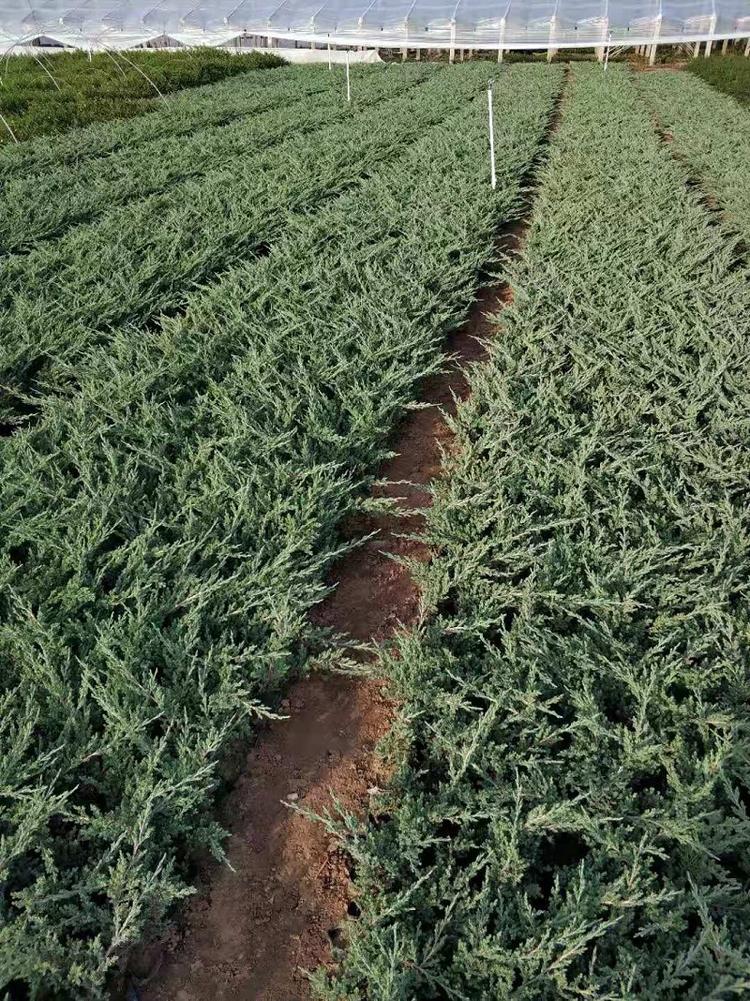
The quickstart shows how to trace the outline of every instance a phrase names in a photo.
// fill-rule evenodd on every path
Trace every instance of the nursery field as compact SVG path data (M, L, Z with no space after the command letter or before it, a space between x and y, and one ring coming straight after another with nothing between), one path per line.
M271 54L256 52L235 56L217 49L199 48L184 52L132 51L127 53L103 52L90 57L84 52L69 52L47 55L42 47L36 55L14 55L6 50L0 74L0 115L0 145L41 135L57 134L96 122L131 117L156 109L163 99L177 91L215 82L254 70L279 66L283 61Z
M625 73L572 68L567 101L538 182L525 252L510 270L516 300L502 315L488 364L475 371L471 396L455 420L456 446L435 489L426 535L437 557L416 569L429 613L423 626L402 636L383 662L402 701L399 764L379 820L350 838L362 910L339 976L320 989L327 998L726 999L750 992L750 801L748 617L749 528L750 276L745 257L685 184L685 173L656 133L637 86ZM691 121L680 149L720 200L726 194L723 151L697 139L722 130L709 108L703 121L689 77L652 75L643 85L668 122ZM750 166L746 156L732 165L746 190Z
M748 593L750 574L750 272L747 265L750 120L734 100L683 72L636 75L622 66L469 63L354 66L348 104L341 69L287 66L244 75L179 95L150 113L0 150L0 997L63 1001L123 996L129 950L159 932L189 894L198 858L224 855L225 835L215 817L226 756L276 716L292 678L352 668L352 643L310 623L309 613L330 591L330 567L355 544L341 527L384 504L370 493L402 417L420 403L420 385L445 367L444 339L465 322L480 285L509 281L514 298L495 319L488 361L470 369L471 396L459 406L423 533L433 558L409 567L423 594L420 621L380 649L370 670L390 679L399 704L389 749L392 778L365 818L334 815L325 821L352 861L354 915L337 941L339 965L300 982L298 996L343 1000L725 998L750 993L750 699ZM486 84L494 74L497 187L489 186ZM528 225L520 255L500 254L498 237L523 216Z
M517 209L520 183L537 155L563 71L521 67L508 72L498 111L504 154L495 195L488 187L482 68L469 65L458 72L426 68L357 70L354 105L300 97L300 75L293 70L253 97L266 108L271 86L294 107L295 138L237 156L237 144L227 144L227 164L169 184L164 192L104 209L96 219L56 221L57 235L25 253L5 256L2 373L5 392L2 495L2 628L3 894L0 936L2 982L26 983L57 998L96 994L123 950L185 892L184 865L200 846L220 851L220 834L208 811L221 750L266 712L262 707L308 656L333 656L306 624L305 611L324 594L324 571L340 547L336 525L356 504L387 448L386 436L423 377L439 365L442 334L467 311L479 268L491 257L494 230ZM95 137L111 148L111 130L101 129L87 137L88 159L71 166L65 141L54 171L46 145L42 183L65 169L129 181L127 162L163 140L143 137L123 154L99 157ZM23 183L34 150L6 161L6 186ZM305 79L341 96L341 77L332 82L326 67ZM228 105L245 80L219 85ZM251 145L259 117L246 124Z
M743 104L750 104L750 59L739 52L730 54L726 55L716 54L707 60L698 58L690 61L687 66L690 71L721 91L734 97ZM741 47L745 40L742 40L739 44Z

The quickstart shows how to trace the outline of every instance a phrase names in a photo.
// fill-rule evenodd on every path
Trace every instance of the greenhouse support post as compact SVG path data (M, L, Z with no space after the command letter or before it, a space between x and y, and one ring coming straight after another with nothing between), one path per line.
M500 29L498 43L498 47L497 62L500 63L503 61L504 45L506 19L504 15L500 22Z
M332 71L332 66L331 45L329 41L327 46L328 54L328 65L329 71Z
M347 98L347 102L351 104L351 97L350 74L350 58L349 51L347 48L346 55L346 78Z
M708 38L706 42L704 52L705 58L708 58L711 54L716 26L716 14L713 14L710 21L709 34Z
M750 39L749 37L745 47L744 54L745 57L750 57Z
M490 156L491 182L492 189L496 190L496 182L495 148L494 131L493 98L493 79L488 80L488 115Z
M607 71L610 54L610 50L612 42L612 34L613 33L609 32L607 45L605 50L604 59L604 64L603 68L605 72Z
M649 65L655 65L658 45L658 40L660 35L661 29L662 16L660 14L655 21L654 33L652 42L649 51Z

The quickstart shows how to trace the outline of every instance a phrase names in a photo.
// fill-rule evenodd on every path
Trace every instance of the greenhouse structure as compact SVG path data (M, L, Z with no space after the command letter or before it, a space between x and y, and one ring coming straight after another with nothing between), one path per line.
M43 38L48 44L99 51L131 48L160 41L180 45L227 45L245 43L268 45L303 43L312 47L336 45L366 48L450 49L497 50L499 60L505 50L546 50L551 54L561 48L637 47L643 54L654 54L659 44L685 44L709 54L716 41L749 38L744 52L750 55L750 0L473 0L186 0L85 0L77 4L68 0L0 0L0 44L7 53Z

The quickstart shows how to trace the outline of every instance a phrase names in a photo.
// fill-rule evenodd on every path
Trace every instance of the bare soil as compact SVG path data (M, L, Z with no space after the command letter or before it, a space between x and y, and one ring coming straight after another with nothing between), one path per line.
M388 727L392 710L381 682L317 676L296 684L285 707L290 719L273 724L247 756L245 771L226 803L223 820L231 834L226 848L231 868L209 863L201 875L199 891L184 910L179 926L140 957L140 970L133 968L136 976L156 964L156 973L139 996L150 1001L215 1001L228 999L288 1001L309 996L305 973L330 959L330 947L350 905L347 862L336 842L323 827L290 808L290 803L319 812L331 806L331 788L347 807L362 808L381 777L375 745Z
M231 868L208 862L199 873L198 890L169 934L131 959L132 982L143 1001L292 1001L310 997L306 972L331 961L331 950L349 913L357 913L351 899L348 863L334 837L289 804L319 813L332 806L332 795L347 808L363 814L370 798L387 779L375 746L388 731L394 711L384 681L317 674L295 684L281 707L290 718L269 724L247 757L238 783L225 802L221 818L230 835L226 848ZM510 296L506 287L481 291L466 324L447 339L446 354L452 359L444 373L425 380L419 398L433 406L408 413L392 443L396 454L380 471L380 479L391 481L373 491L379 496L400 497L398 513L357 520L344 528L346 534L360 536L377 529L378 535L344 557L332 570L331 581L337 587L314 612L311 620L362 641L385 641L396 629L415 623L421 599L408 570L390 557L406 556L425 561L430 555L423 544L399 536L419 529L430 495L425 488L440 472L442 450L451 444L444 418L469 391L463 368L484 358L491 325L486 315L496 312Z
M668 62L655 64L654 66L644 65L637 67L641 72L651 73L655 72L666 71L685 70L687 67L687 59L680 61Z
M348 916L358 913L352 894L349 861L336 838L294 806L319 815L332 808L334 801L361 816L389 776L376 747L389 730L396 709L385 681L337 675L315 675L294 683L282 707L289 717L266 725L238 770L241 776L222 806L219 818L230 835L226 845L229 867L208 861L198 871L197 890L167 935L134 953L130 960L127 1001L300 1001L311 997L307 972L332 963L332 945L337 943ZM396 511L354 520L341 528L345 537L360 538L376 530L377 535L351 551L333 567L329 579L335 590L311 613L311 621L362 642L386 642L398 629L412 627L420 615L420 593L407 568L392 557L427 561L431 554L422 542L403 536L418 533L431 500L429 485L440 473L443 454L450 449L452 436L445 419L469 393L468 367L485 359L494 316L512 299L512 291L506 284L480 290L466 323L445 340L445 371L422 382L418 399L430 406L408 412L391 442L395 456L382 466L373 496L396 498ZM528 220L524 220L505 228L498 248L507 254L518 251ZM550 122L550 133L557 125L559 106Z

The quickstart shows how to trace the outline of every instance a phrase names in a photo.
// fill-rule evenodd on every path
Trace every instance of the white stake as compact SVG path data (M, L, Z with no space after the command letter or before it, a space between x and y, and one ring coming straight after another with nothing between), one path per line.
M605 51L604 66L604 71L606 71L608 67L608 63L610 54L610 50L612 38L612 34L613 33L609 32L608 39L608 43Z
M329 41L327 48L328 50L328 65L329 71L332 71L332 64L331 49L331 45Z
M347 95L347 101L351 103L350 71L350 60L349 51L347 48L346 55L346 73Z
M8 122L0 112L0 120L10 135L14 143L18 144L19 141L13 130Z
M496 177L495 156L494 128L493 107L493 79L488 80L488 109L489 131L490 158L491 176L491 187L495 191L497 181Z

